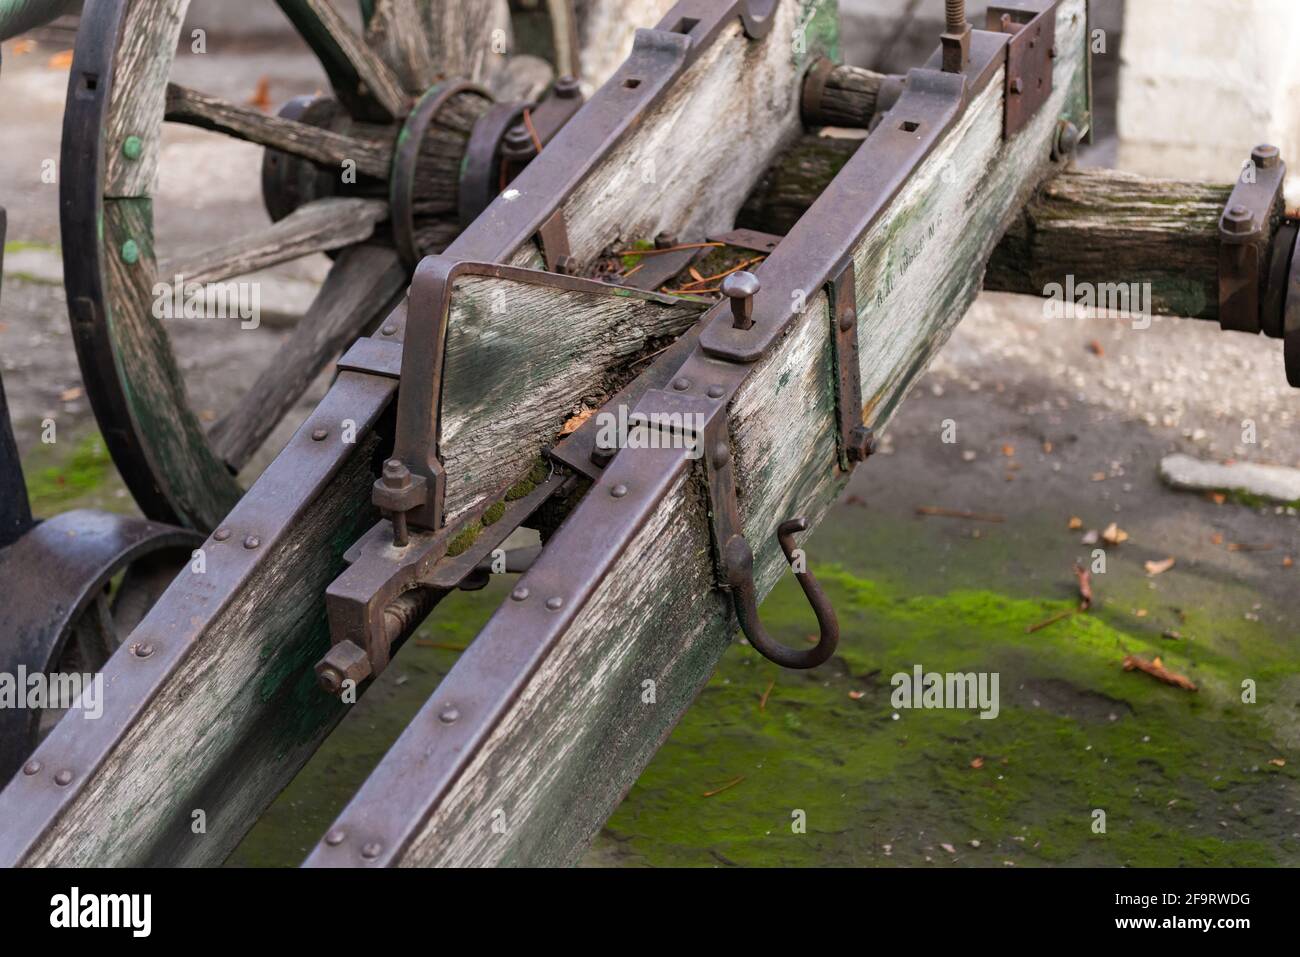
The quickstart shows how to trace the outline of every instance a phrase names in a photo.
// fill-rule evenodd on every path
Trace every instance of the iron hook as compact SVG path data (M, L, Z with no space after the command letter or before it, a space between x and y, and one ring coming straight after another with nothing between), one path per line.
M777 664L792 669L809 669L821 665L835 653L839 639L839 624L834 610L815 577L808 571L796 572L796 577L817 617L820 633L818 644L811 649L797 650L786 647L773 639L764 629L759 616L753 574L753 553L744 536L737 533L729 539L723 549L727 578L731 587L737 615L742 629L751 645L765 657ZM807 519L801 517L786 521L778 528L777 537L788 562L794 563L794 534L808 529Z

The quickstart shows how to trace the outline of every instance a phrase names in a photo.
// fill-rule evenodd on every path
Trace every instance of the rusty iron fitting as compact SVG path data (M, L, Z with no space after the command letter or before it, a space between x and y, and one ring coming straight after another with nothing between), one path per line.
M721 290L731 301L734 329L748 330L753 327L753 297L761 290L761 284L757 276L747 271L738 271L726 277L722 282Z

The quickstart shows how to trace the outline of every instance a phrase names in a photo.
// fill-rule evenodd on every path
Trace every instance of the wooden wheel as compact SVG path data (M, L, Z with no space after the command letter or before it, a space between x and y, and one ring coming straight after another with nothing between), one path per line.
M537 63L505 56L511 27L506 0L375 0L363 3L364 36L353 29L329 0L275 0L323 65L332 93L291 102L275 117L167 82L189 0L88 0L82 17L65 112L61 206L66 288L76 347L88 394L115 463L147 517L206 530L214 527L242 494L236 476L319 374L351 341L378 323L400 299L418 256L441 249L458 233L457 179L473 122L492 105L492 89L517 97L521 89L537 90ZM313 304L259 377L223 418L207 428L192 409L163 321L155 317L156 284L219 282L319 251L331 254L334 264ZM164 121L193 125L266 147L262 193L273 224L259 234L223 242L200 256L169 260L153 243L153 200Z

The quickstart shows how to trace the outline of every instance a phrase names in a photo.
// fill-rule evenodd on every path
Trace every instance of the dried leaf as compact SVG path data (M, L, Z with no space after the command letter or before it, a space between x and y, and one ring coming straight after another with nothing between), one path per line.
M941 843L939 846L945 851L950 854L954 855L957 853L955 848L952 844L948 843Z
M1217 546L1222 544L1224 540L1223 535L1219 533L1214 533L1216 534L1212 535L1210 540L1212 544Z
M1123 661L1124 670L1128 671L1139 670L1168 684L1193 692L1197 691L1196 685L1185 676L1170 671L1165 668L1160 658L1156 657L1152 662L1133 655L1126 655Z
M982 757L976 756L970 763L970 767L974 769L981 769L984 765L984 761Z
M1285 759L1279 758L1269 759L1269 764L1279 767L1285 767L1286 763Z
M1104 355L1104 349L1099 340L1093 339L1088 344L1088 350L1099 357Z
M1153 561L1149 560L1144 563L1145 570L1149 576L1157 576L1167 571L1175 565L1176 558L1170 557L1160 561Z
M848 692L849 699L857 701L861 699L865 696L865 692L860 690L852 690Z
M1091 575L1090 571L1075 563L1073 569L1077 579L1080 598L1080 611L1087 611L1093 603L1093 594L1091 588Z
M48 59L47 63L47 67L51 69L62 70L70 69L73 61L74 51L70 49L55 54Z
M1077 530L1083 527L1083 520L1076 516L1071 516L1068 522L1068 528L1071 530Z
M35 46L35 42L30 39L24 38L15 41L11 47L11 54L19 56L29 53Z
M253 106L264 111L269 110L272 104L270 94L270 81L268 76L262 76L258 81L255 91L248 101L249 105Z
M1291 568L1294 564L1294 559L1290 556L1284 556L1282 563L1282 567L1287 568Z
M83 393L82 387L70 387L59 394L59 399L64 402L69 402L81 397Z
M1098 482L1105 481L1107 477L1106 473L1103 471L1099 471L1101 472L1096 472L1091 475L1091 481Z
M1118 545L1128 540L1129 536L1124 530L1120 529L1116 523L1112 522L1102 533L1102 539L1111 545Z
M1209 494L1209 499L1218 505L1223 505L1226 501L1226 494L1219 492L1213 492Z
M1004 444L1001 449L1002 453L1005 457L1013 457L1015 453L1015 446L1008 444Z

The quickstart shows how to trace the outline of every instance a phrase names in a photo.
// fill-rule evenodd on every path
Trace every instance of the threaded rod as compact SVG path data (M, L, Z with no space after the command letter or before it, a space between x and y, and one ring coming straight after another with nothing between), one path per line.
M961 33L967 24L966 7L965 0L945 0L946 22L946 28L948 33Z

